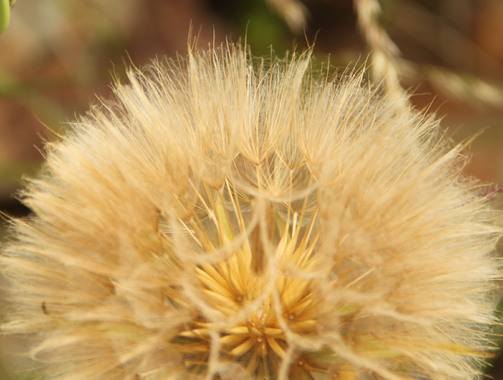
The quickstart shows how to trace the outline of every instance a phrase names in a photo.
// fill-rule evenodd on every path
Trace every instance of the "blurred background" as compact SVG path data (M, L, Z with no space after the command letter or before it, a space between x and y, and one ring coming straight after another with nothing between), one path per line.
M140 67L154 57L186 55L190 24L201 48L228 39L236 41L245 35L254 55L270 55L271 45L280 57L293 49L301 50L314 44L314 54L321 61L330 56L331 65L343 67L364 61L370 49L359 32L353 0L175 0L18 0L11 13L11 22L6 32L0 36L0 210L9 215L25 215L29 212L16 200L15 195L25 177L35 175L43 158L43 145L65 129L68 122L87 110L90 104L111 96L110 83L115 78L124 78L125 69L131 62ZM379 22L401 51L398 62L400 78L404 87L412 93L412 101L418 108L438 114L451 137L457 142L482 132L470 147L471 162L466 169L467 174L489 184L503 184L503 0L381 0L382 12ZM503 373L496 358L495 367L487 371L497 380L503 378ZM498 208L503 208L503 195L495 195L493 201ZM0 371L0 379L15 379L4 373Z

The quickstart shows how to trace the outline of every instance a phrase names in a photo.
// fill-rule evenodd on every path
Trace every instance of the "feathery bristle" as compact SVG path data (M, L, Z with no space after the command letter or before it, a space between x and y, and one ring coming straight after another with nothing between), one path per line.
M502 231L494 225L495 213L477 193L478 185L462 175L462 147L453 145L439 133L439 122L409 109L407 99L388 98L364 82L362 73L348 73L333 80L324 72L313 71L310 52L271 62L251 59L245 49L232 45L189 53L188 58L154 64L142 71L130 70L128 85L115 85L116 100L93 108L63 139L48 146L47 161L39 178L31 181L24 193L24 203L34 211L29 219L12 221L12 238L1 259L2 272L8 279L9 311L2 333L23 336L29 343L29 353L49 379L347 379L475 379L479 364L492 350L486 333L494 320L490 298L494 280L500 274L493 250Z

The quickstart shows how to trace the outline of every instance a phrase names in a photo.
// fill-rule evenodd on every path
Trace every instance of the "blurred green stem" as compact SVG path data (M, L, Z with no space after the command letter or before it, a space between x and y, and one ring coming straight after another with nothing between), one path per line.
M0 0L0 34L3 33L8 26L10 19L10 10L14 5L16 2L16 0Z
M9 0L0 0L0 33L2 33L7 27L9 23L10 17L10 9L11 5Z

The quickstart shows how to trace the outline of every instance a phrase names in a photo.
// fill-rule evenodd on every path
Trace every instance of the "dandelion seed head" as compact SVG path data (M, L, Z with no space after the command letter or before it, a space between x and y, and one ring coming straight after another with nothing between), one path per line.
M462 147L453 145L440 133L438 122L388 98L364 82L362 73L347 73L335 79L323 71L315 71L309 52L284 59L253 60L243 47L229 45L220 49L190 52L188 58L162 62L129 73L129 84L116 84L114 101L105 102L71 125L73 129L59 141L48 145L47 160L39 178L31 180L22 197L34 214L26 220L13 220L12 237L1 259L2 272L8 279L9 310L3 333L23 336L29 343L29 355L50 379L405 379L476 379L479 365L490 349L486 333L494 320L490 295L499 270L492 251L502 231L494 225L495 213L477 193L477 184L462 175Z

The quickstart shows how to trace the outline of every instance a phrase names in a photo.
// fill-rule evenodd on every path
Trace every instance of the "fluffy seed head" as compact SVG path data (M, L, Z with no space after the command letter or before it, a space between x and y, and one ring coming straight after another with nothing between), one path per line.
M62 140L48 146L47 161L39 178L29 182L23 201L34 211L30 219L13 221L12 238L1 259L2 272L8 278L9 310L3 332L26 337L30 355L50 379L392 379L471 379L477 377L477 365L488 354L487 331L492 321L490 291L498 271L492 252L501 231L492 225L493 213L475 191L476 184L463 177L460 147L452 147L439 133L438 123L380 95L378 91L363 83L362 75L348 74L336 79L313 67L309 53L271 62L252 60L244 49L233 45L189 54L188 58L154 64L142 71L131 70L128 85L115 85L116 100L91 109Z

